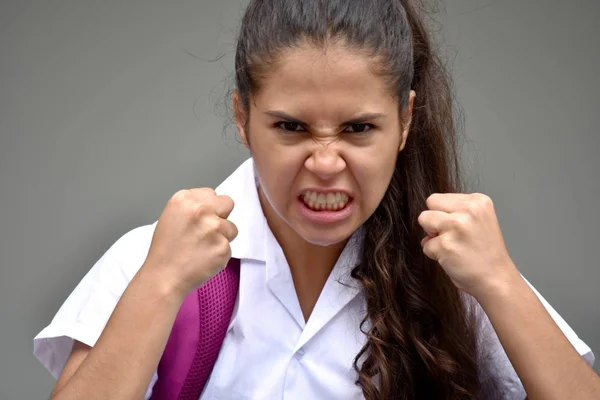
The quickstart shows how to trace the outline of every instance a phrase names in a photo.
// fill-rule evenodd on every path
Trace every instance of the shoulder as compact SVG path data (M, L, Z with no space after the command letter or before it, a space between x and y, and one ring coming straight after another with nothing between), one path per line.
M156 223L137 227L123 234L106 252L101 259L106 259L113 262L120 269L131 279L144 262L147 256L152 240L156 225Z
M59 376L68 358L74 339L89 346L93 346L99 337L115 307L126 288L144 262L150 246L155 228L155 224L138 227L127 232L112 244L90 269L69 295L57 312L49 325L44 328L34 339L34 354L55 377Z
M478 339L478 352L479 373L484 391L487 389L501 399L523 399L526 395L523 386L506 353L486 313L477 301L472 297L465 294L464 299L475 320ZM554 321L583 358L591 365L594 361L594 356L589 346L579 338L577 334L535 288L524 278L546 309Z

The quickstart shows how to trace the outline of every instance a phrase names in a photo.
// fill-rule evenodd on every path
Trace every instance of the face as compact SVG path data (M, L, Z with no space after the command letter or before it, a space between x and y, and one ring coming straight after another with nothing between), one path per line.
M398 99L391 95L384 79L372 73L369 66L373 61L340 45L328 47L326 51L306 45L286 52L261 82L261 90L250 99L249 114L243 111L237 93L234 97L234 108L239 132L254 158L256 171L260 184L259 193L264 212L274 234L298 236L313 245L328 246L343 242L371 216L381 201L392 177L398 155L405 145L414 96L412 91L410 102L401 119Z

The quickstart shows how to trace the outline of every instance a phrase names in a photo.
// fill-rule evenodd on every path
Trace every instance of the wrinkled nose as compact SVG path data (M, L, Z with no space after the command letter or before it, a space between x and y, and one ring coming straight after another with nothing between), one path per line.
M346 167L346 163L339 153L335 148L335 140L330 140L326 141L319 141L315 143L314 148L311 154L305 161L305 167L311 172L324 180L328 180L342 172Z

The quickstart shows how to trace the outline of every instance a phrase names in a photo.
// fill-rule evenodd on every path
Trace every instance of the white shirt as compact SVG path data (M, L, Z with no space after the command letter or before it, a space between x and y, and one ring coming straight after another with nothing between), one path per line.
M239 235L231 244L233 257L241 260L240 287L235 309L214 369L200 399L270 400L343 399L363 399L361 389L354 384L357 377L352 361L367 340L358 327L366 308L362 293L356 281L349 277L350 270L357 258L360 247L360 230L354 234L338 260L307 322L303 317L287 262L281 248L268 227L258 199L252 158L244 163L216 189L217 193L230 195L236 204L229 218L238 227ZM55 378L59 376L69 356L74 339L91 346L95 344L126 287L145 260L155 228L154 224L134 229L123 236L100 258L63 304L50 324L34 338L34 354ZM524 399L525 392L484 312L479 308L483 317L479 332L482 345L482 358L485 362L483 377L489 374L501 378L502 399ZM591 364L595 358L590 349L544 299L535 291L548 311L577 350ZM157 377L156 372L145 395L148 400Z

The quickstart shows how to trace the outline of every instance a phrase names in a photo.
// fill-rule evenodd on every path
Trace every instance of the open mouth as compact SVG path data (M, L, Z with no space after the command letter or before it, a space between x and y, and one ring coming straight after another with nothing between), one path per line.
M329 192L325 193L310 191L305 191L300 197L304 204L310 209L314 211L340 211L346 208L350 201L350 199L346 193L340 192Z

